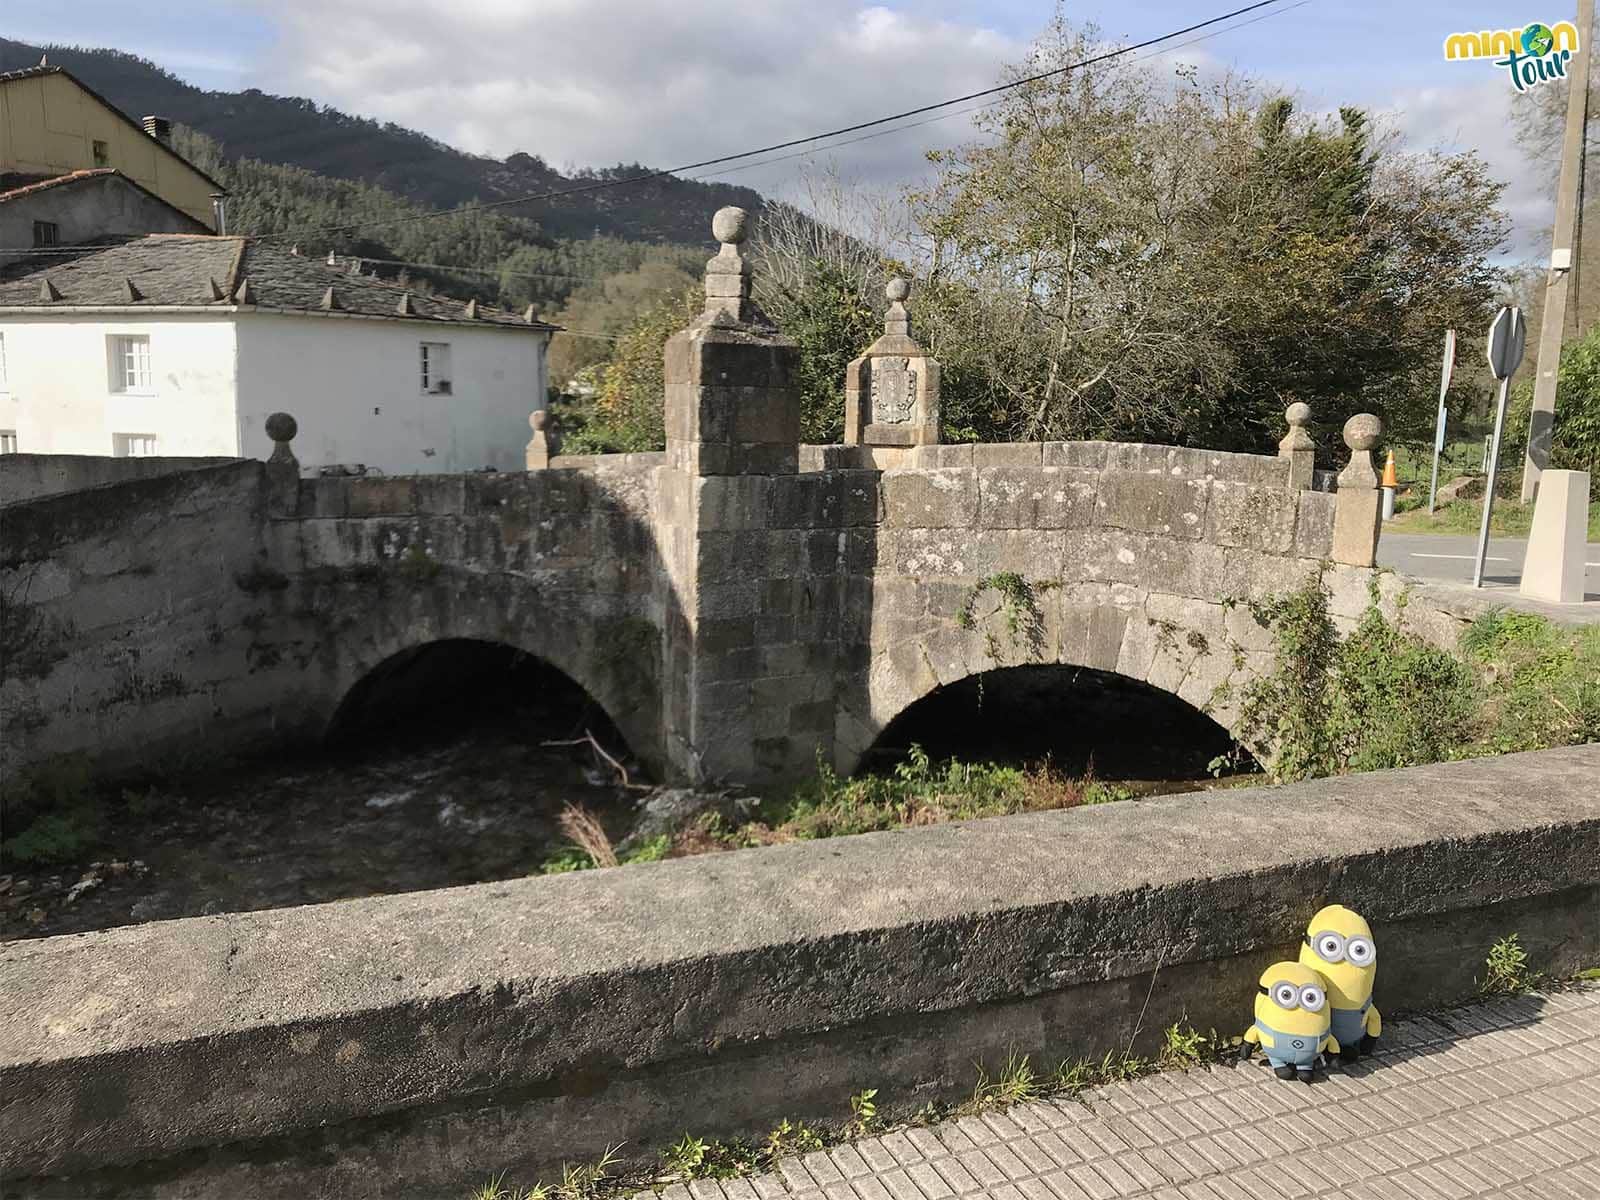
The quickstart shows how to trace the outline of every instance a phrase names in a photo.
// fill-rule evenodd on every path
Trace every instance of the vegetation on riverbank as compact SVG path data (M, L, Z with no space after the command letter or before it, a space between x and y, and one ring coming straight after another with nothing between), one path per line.
M1354 631L1341 640L1324 583L1317 578L1298 590L1250 606L1254 618L1273 633L1277 653L1274 671L1247 684L1242 693L1241 735L1252 744L1275 747L1268 772L1276 782L1600 741L1600 627L1566 628L1530 614L1495 609L1478 618L1462 635L1457 656L1430 644L1404 626L1404 597L1393 620L1379 608L1376 592Z
M744 848L1035 811L1056 810L1133 798L1131 789L1094 778L1092 769L1079 777L1063 772L1048 761L1025 766L932 759L921 746L913 744L906 759L886 774L864 774L845 779L820 760L816 776L787 794L752 801L742 818L734 821L712 811L672 835L654 838L628 855L617 855L603 833L587 822L572 822L573 841L542 862L541 873L559 873L594 866L615 865L722 850Z

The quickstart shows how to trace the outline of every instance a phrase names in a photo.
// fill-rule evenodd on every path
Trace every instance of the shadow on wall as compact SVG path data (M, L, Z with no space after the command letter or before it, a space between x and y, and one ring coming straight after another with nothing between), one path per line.
M1045 664L1008 667L969 676L910 705L885 728L862 759L861 769L881 769L901 760L915 743L934 757L1022 764L1046 760L1070 774L1094 773L1097 777L1119 780L1185 780L1208 778L1208 763L1235 747L1230 733L1210 717L1167 691L1115 673L1072 665Z

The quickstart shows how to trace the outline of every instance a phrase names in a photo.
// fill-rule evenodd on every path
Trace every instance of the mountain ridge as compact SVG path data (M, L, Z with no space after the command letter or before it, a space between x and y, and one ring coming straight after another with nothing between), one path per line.
M153 112L215 139L225 156L296 166L326 177L367 183L431 208L450 208L650 173L652 169L636 162L564 175L535 154L516 152L503 159L469 154L414 129L346 113L303 97L279 96L253 88L236 92L204 91L151 61L122 51L53 44L36 44L0 37L0 73L36 65L44 54L135 120ZM548 238L573 239L602 235L643 243L708 243L709 215L729 203L755 211L763 205L762 196L751 188L666 177L642 183L537 202L506 205L499 212L535 222Z

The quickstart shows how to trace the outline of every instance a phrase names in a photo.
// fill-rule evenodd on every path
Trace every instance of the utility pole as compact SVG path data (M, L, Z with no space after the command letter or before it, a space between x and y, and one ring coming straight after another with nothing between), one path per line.
M1579 0L1577 26L1581 43L1570 64L1568 98L1551 257L1536 365L1535 387L1530 418L1521 495L1524 504L1533 500L1550 453L1560 357L1572 278L1576 268L1576 238L1584 165L1589 79L1595 0Z

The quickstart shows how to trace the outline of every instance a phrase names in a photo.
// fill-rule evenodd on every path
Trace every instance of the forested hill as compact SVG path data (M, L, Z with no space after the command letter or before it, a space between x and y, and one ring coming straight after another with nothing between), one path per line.
M596 179L641 174L650 168L631 163L566 177L532 154L517 152L504 161L465 154L413 130L347 114L304 98L273 96L252 88L242 92L204 92L148 61L119 51L29 44L0 37L0 72L36 65L44 53L136 120L146 114L159 114L203 133L218 142L225 156L288 164L325 176L366 182L426 206L443 207L563 188ZM536 220L546 236L560 239L587 238L598 233L631 241L706 243L709 213L726 204L758 209L761 195L748 188L670 178L501 210Z

